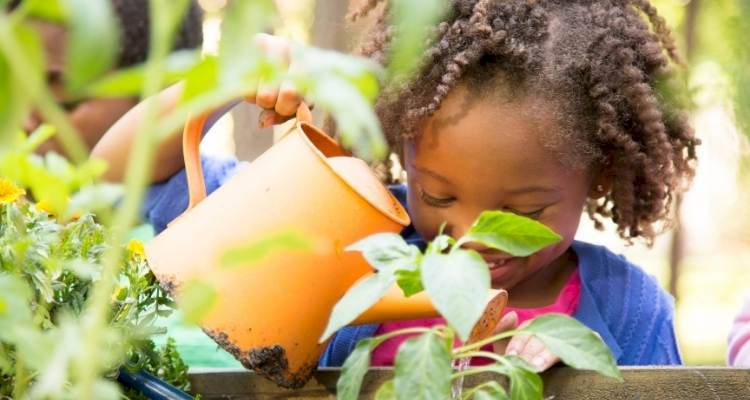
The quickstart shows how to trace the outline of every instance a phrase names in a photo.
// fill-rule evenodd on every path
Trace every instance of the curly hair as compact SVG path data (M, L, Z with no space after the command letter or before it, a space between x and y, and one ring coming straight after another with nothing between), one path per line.
M111 0L112 7L120 26L120 46L117 67L125 67L145 61L148 55L149 41L149 29L150 21L148 0ZM181 24L175 36L174 50L200 48L203 42L202 27L203 12L196 0L191 0Z
M464 84L478 95L491 96L501 92L515 100L543 97L562 128L545 142L556 147L564 162L573 162L586 168L602 168L611 172L611 185L601 198L588 200L585 209L600 229L604 219L611 218L620 236L628 242L640 237L651 244L661 222L670 221L670 208L676 194L684 190L694 174L695 149L699 142L687 120L685 109L678 96L667 96L659 89L675 83L683 65L668 27L648 0L451 0L447 16L438 24L416 76L383 93L375 105L390 144L398 148L402 142L418 135L421 122L437 110L448 93L459 84ZM387 23L388 5L377 6L385 1L371 0L350 15L352 21L369 13L378 12L371 33L358 51L387 65L389 48L395 29Z

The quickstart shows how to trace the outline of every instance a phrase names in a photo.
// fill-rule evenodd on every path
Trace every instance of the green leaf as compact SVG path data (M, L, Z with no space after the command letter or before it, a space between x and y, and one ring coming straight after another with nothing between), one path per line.
M394 384L394 380L390 379L383 383L378 389L374 396L374 400L395 400L396 396Z
M28 70L23 70L23 80L19 79L9 60L8 61L0 51L0 142L6 150L12 135L19 131L24 120L30 111L31 103L39 94L35 91L30 91L25 86L32 88L37 88L45 82L45 60L42 42L37 32L28 26L18 24L10 25L0 28L0 35L9 35L19 45L21 54ZM23 85L23 81L35 83Z
M451 347L435 331L430 331L413 338L406 340L400 347L394 362L394 385L398 399L412 400L417 399L449 399L451 392L451 382L452 368Z
M64 23L67 19L67 13L64 7L61 5L60 0L26 0L28 16L33 18L56 23Z
M94 185L86 186L82 189L73 195L70 201L67 215L72 215L76 214L81 215L90 212L97 214L109 212L113 207L117 201L121 199L124 194L123 186L119 184L100 183Z
M411 271L407 270L396 270L397 284L402 290L405 296L409 297L415 294L422 292L424 289L421 278L421 270L415 270Z
M0 337L4 340L12 340L18 329L31 326L32 320L30 305L31 291L27 284L17 277L0 271Z
M372 339L367 338L359 341L353 351L347 358L342 367L341 374L337 382L336 391L337 399L345 400L349 399L354 400L358 399L363 378L370 366L370 357L373 347L373 343Z
M613 356L607 345L592 330L573 318L560 314L548 314L536 318L520 328L521 332L532 334L541 340L550 351L559 357L565 363L574 368L595 371L603 375L622 381L622 377Z
M334 307L325 330L319 341L322 342L328 339L334 332L350 323L379 300L386 292L395 280L395 276L391 274L380 273L376 273L365 279L361 280L351 287L342 298L338 301Z
M468 340L471 330L483 313L490 284L490 276L488 268L481 256L476 251L459 249L447 254L429 253L424 256L421 267L422 271L422 282L439 312L457 332L460 338L464 341Z
M382 68L373 61L360 57L345 55L337 52L298 46L293 47L293 59L300 70L290 71L289 77L307 98L323 109L330 112L336 122L343 146L351 147L359 157L367 160L382 159L387 154L387 146L377 117L372 108L372 103L378 88L378 79L382 74Z
M140 64L128 68L117 70L90 84L85 90L87 96L94 97L123 97L139 95L143 89L146 68L144 64ZM185 78L201 60L199 50L180 50L170 54L165 61L165 84L171 84Z
M473 400L505 400L509 399L509 398L504 388L498 382L494 381L490 381L482 384L473 389L477 391L475 391L472 397Z
M266 53L260 52L254 40L255 34L262 31L275 20L275 6L272 0L256 0L254 1L230 1L225 8L221 29L221 34L219 58L220 82L224 85L236 85L248 80L257 70L262 57Z
M66 8L69 15L68 34L66 57L65 79L66 87L71 93L75 93L82 89L86 84L109 70L113 65L116 59L119 46L118 27L119 23L115 16L111 2L107 1L73 0L64 0Z
M510 398L513 400L541 400L543 393L543 382L540 376L527 364L520 358L513 356L505 356L505 363L499 363L488 367L496 372L508 376L510 383Z
M457 245L469 242L477 242L487 246L510 254L519 257L529 256L543 248L561 240L560 236L544 225L534 220L511 213L500 211L483 211L471 227L468 233L458 241Z
M393 39L390 52L390 59L388 63L389 76L398 80L402 80L408 77L419 65L422 59L427 40L432 29L446 12L448 3L441 0L400 0L391 2L391 11L390 18L396 28L396 33Z
M185 80L185 87L182 94L181 102L183 103L211 90L218 86L219 72L217 58L214 56L207 56L193 67L188 73Z
M452 245L456 243L455 239L447 235L439 234L429 243L428 247L426 252L432 252L441 253L448 249Z
M294 231L286 231L269 235L245 246L228 250L221 258L221 264L223 268L232 268L251 265L265 257L271 252L282 250L306 251L312 249L312 244L310 240L302 235Z
M416 246L407 244L405 240L399 234L393 233L377 233L356 242L345 249L347 251L360 251L369 264L379 271L393 271L400 269L415 271L418 267L421 254L419 250Z
M184 318L187 323L198 324L203 320L212 309L217 302L218 294L217 290L213 286L203 281L197 280L193 280L186 283L184 288L180 294L178 303L180 308L184 314Z

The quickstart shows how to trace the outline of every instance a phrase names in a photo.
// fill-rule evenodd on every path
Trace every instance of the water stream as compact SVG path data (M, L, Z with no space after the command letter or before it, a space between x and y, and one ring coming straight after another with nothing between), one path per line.
M464 380L464 376L460 376L453 381L452 392L452 399L456 400L460 400L461 398ZM467 369L470 365L471 357L459 359L454 361L453 366L456 372L461 372Z

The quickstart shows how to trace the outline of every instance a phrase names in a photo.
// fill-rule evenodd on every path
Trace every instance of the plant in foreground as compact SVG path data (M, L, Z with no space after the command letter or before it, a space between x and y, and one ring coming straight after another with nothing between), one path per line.
M618 380L622 379L611 352L596 333L574 319L560 314L550 314L538 317L520 327L474 342L468 342L470 332L482 315L490 285L489 269L484 260L476 251L463 248L464 243L475 242L517 257L524 257L560 240L559 236L537 221L502 211L487 211L482 213L465 236L456 239L441 233L428 244L425 251L407 243L398 234L376 234L352 245L348 249L362 252L366 260L376 269L376 273L354 285L335 306L322 340L326 339L338 329L348 324L377 301L393 283L397 283L407 297L426 290L437 309L448 324L429 328L409 328L361 340L345 362L337 386L338 397L342 399L356 399L364 376L370 365L370 354L378 345L391 338L403 335L412 336L401 345L395 359L393 379L386 382L378 389L375 399L444 399L452 397L467 399L542 399L543 383L536 370L518 357L498 354L482 350L482 346L516 335L534 335L566 364L574 368L591 370ZM462 392L463 377L481 373L493 373L506 376L510 384L508 389L493 379ZM480 358L490 361L486 365L467 367L470 358ZM464 343L454 347L457 338Z
M87 214L65 221L23 197L25 191L3 177L0 181L0 300L0 397L39 398L62 395L77 372L73 366L73 357L84 344L80 329L73 321L81 317L94 286L101 278L101 256L105 248L105 229L96 222L92 214ZM104 334L110 350L92 362L101 363L114 377L121 366L147 371L182 389L188 389L187 368L170 340L162 349L156 349L150 337L165 331L155 325L157 317L170 315L174 304L165 291L161 289L148 268L140 242L132 241L127 247L124 262L115 279L116 285L110 296L109 322ZM96 396L116 393L117 389L110 380L102 379L96 385ZM138 398L137 394L129 392L130 398Z

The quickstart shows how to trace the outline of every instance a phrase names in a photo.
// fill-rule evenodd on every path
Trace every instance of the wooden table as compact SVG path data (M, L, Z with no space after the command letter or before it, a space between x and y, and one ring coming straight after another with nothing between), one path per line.
M716 367L625 367L621 369L625 382L620 383L593 373L562 367L556 367L544 373L545 389L545 399L619 400L624 399L692 400L697 399L750 399L750 369L737 369ZM335 398L335 386L339 371L335 369L318 371L306 386L297 390L288 390L279 388L269 381L250 372L234 369L192 370L190 376L195 394L199 392L204 400L221 399L308 399ZM371 398L381 383L392 377L390 369L373 369L366 375L361 398ZM479 375L465 381L466 388L498 375Z

